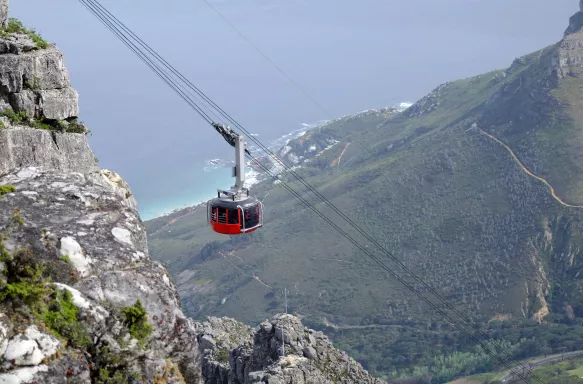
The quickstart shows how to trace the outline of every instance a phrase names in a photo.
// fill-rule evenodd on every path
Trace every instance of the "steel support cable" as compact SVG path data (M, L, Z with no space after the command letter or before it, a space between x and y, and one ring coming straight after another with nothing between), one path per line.
M212 124L213 120L202 108L187 97L185 93L165 72L154 64L151 60L147 58L145 54L138 49L116 28L106 18L90 5L91 0L79 0L82 4L104 24L113 33L149 67L168 85L178 93L178 95L190 105L207 123Z
M111 23L118 25L117 31L120 28L126 32L129 36L145 49L161 63L165 67L187 85L187 89L189 88L193 91L209 105L208 109L212 112L214 116L220 119L214 112L213 109L220 113L226 120L233 122L234 120L223 110L215 103L203 92L178 71L178 70L171 65L153 49L131 30L128 27L96 0L78 0L80 1L90 3L96 8L100 9L100 14L109 19Z
M286 73L272 60L264 53L251 41L239 30L221 13L207 0L201 0L209 7L220 17L241 37L248 43L261 55L270 63L284 76L297 88L309 99L316 105L331 119L334 117L318 102L312 97L295 81Z
M319 195L319 193L312 187L308 184L299 176L294 172L296 171L291 170L292 174L306 185L308 186L308 188ZM197 108L196 104L191 101L186 100L183 94L181 94L179 90L178 91L175 87L171 87L174 89L178 92L181 97L187 101L192 107L196 109ZM119 30L113 31L115 30L111 29L113 28L110 23L105 22L106 26L119 37L123 39L119 34ZM334 209L334 207L336 211L338 209L332 204L324 197L322 195L322 200L329 206ZM134 48L130 47L130 48L133 51L144 61L154 70L155 70L157 74L159 72L157 71L136 52ZM282 165L289 170L290 168L285 165L281 160L270 151L267 149L273 156L275 158L279 160ZM351 222L353 227L358 230L360 229L353 221L348 218L347 222L348 221ZM418 279L420 279L418 277L411 272L406 269L406 266L405 269L409 274ZM201 96L209 101L216 106L212 101L205 96L207 95L202 94ZM383 249L381 245L376 242L376 240L372 239L374 240L370 240L376 245L380 247ZM224 116L226 117L233 121L237 126L241 126L233 120L230 116ZM257 142L260 147L267 148L261 144L258 140L252 140L256 142ZM296 192L292 189L291 189L285 184L286 189L288 189L291 193L291 191ZM268 169L266 169L263 165L259 163L262 168L270 173ZM469 321L470 325L477 329L476 326L471 323L471 321ZM487 335L483 334L482 336L488 339L490 339ZM440 298L439 294L433 293L437 296L436 297ZM124 43L129 46L127 42L124 39ZM425 284L421 279L420 281L424 286ZM367 250L367 255L372 256ZM333 224L331 221L327 220L331 225ZM445 302L445 303L449 308L449 303ZM93 2L93 0L86 0L89 2ZM363 233L363 234L368 237L366 232ZM450 317L450 321L455 324L451 318ZM400 280L404 285L405 283L405 282L401 280ZM176 85L173 81L169 80L173 83L172 84ZM295 193L296 197L299 196L297 193ZM321 215L320 216L324 218L326 216ZM379 262L378 259L375 259L376 262ZM441 298L443 302L446 299ZM343 215L343 214L340 210L339 213ZM477 341L473 336L472 338ZM497 345L495 344L497 343L493 342L494 345ZM83 2L85 1L83 0L79 0ZM205 117L205 116L201 114L201 116ZM343 234L345 234L345 232L340 233ZM426 300L428 300L424 298L424 302ZM457 312L457 310L454 309L455 312ZM340 229L338 228L340 227L336 228L334 229ZM385 250L388 254L389 252ZM354 241L354 239L350 240L353 241ZM429 289L432 289L430 286ZM243 130L245 129L241 127ZM460 315L459 312L458 313L458 315ZM488 349L487 347L484 349ZM223 112L225 111L220 110ZM252 136L249 137L253 138ZM442 313L443 315L443 312L439 312ZM460 317L463 316L462 314ZM206 121L209 122L209 120ZM305 201L304 204L306 204ZM332 226L335 227L335 225ZM472 335L467 335L470 336Z

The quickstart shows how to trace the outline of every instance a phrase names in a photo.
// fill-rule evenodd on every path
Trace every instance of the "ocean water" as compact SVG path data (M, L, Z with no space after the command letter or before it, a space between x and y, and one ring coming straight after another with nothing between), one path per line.
M201 162L200 152L183 152L184 158L179 161L174 157L173 167L167 172L159 171L155 183L149 182L146 186L139 183L146 177L136 177L136 184L132 185L138 199L138 209L143 220L148 220L165 215L173 211L203 203L216 196L217 189L223 189L231 187L235 181L231 174L234 163L234 150L228 148L221 157L208 157ZM251 140L256 139L275 154L290 141L300 137L310 130L320 127L335 120L322 120L312 124L304 123L298 124L299 128L266 142L259 134L252 134L253 138L247 139L249 149L255 157L266 155L265 151L257 147ZM245 186L250 187L261 179L261 175L247 166ZM411 106L411 102L402 102L392 106L398 110L402 111ZM275 174L283 170L279 165L272 169ZM179 164L194 164L183 169ZM165 185L172 185L172 188L166 188ZM359 112L364 113L370 110Z
M139 191L136 196L138 200L138 209L142 220L148 220L165 215L175 210L199 204L208 200L214 196L218 188L227 188L235 181L231 176L231 170L226 168L219 168L208 171L204 171L202 164L199 169L187 170L183 175L180 188L175 188L170 192L162 188L151 188ZM167 178L174 179L172 176Z
M217 189L223 189L230 188L236 180L232 177L232 169L234 158L234 150L227 150L223 156L207 158L203 160L198 153L182 154L186 157L180 161L175 161L166 170L164 163L160 163L160 169L150 173L158 174L154 180L148 179L144 176L132 174L130 182L130 186L138 201L138 210L143 220L148 220L165 215L173 211L203 203L216 196ZM308 130L327 122L322 121L315 124L300 124L300 128L294 130L266 143L256 134L252 135L273 152L286 145L290 140L303 136ZM258 181L258 174L247 166L245 186L250 187ZM253 143L249 143L249 148L254 156L262 156L265 152L257 148Z

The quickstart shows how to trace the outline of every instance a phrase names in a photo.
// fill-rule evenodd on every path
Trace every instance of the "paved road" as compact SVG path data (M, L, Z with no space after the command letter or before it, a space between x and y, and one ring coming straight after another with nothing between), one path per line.
M579 351L568 352L563 354L553 355L531 361L522 365L527 369L531 369L556 361L561 361L562 359L566 359L578 356L583 354L583 350ZM515 377L514 373L510 372L505 375L500 379L504 384ZM515 371L522 371L523 367L516 367Z

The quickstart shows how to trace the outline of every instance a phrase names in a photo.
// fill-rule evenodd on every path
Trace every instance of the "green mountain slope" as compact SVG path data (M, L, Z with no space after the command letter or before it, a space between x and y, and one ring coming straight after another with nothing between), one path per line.
M536 323L563 322L571 327L569 350L579 348L583 310L582 275L583 209L583 158L580 151L583 138L583 32L574 32L559 43L516 60L508 69L443 84L403 113L385 110L339 119L289 144L292 153L309 158L298 171L302 176L448 300L500 338L506 339L520 351L535 349L524 340L534 340ZM284 309L283 290L287 288L288 310L303 317L306 324L326 330L371 370L397 376L409 368L408 374L421 374L440 365L429 358L438 349L446 355L458 350L471 353L472 344L459 335L411 294L295 200L280 186L267 180L254 188L254 193L263 200L267 210L264 229L250 236L231 238L215 235L206 226L205 208L194 208L148 222L151 255L167 262L179 285L186 312L197 319L211 314L230 316L252 324ZM370 249L375 249L324 205L287 176L282 175L314 204ZM552 336L546 348L562 348L566 339ZM514 325L503 332L491 327L497 320ZM398 268L383 255L376 253L392 267ZM307 149L316 145L318 156ZM509 329L524 329L520 336ZM323 150L332 139L339 142Z

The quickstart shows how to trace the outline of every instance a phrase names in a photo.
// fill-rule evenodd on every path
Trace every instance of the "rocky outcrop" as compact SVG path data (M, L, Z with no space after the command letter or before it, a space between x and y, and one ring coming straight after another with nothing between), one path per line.
M0 282L1 291L7 292L8 285L27 280L18 280L18 263L42 268L42 284L53 287L44 294L51 297L65 291L70 292L72 304L80 311L75 333L47 324L47 317L31 309L35 304L17 296L0 302L0 352L5 362L0 382L22 382L65 383L68 376L74 376L77 383L91 383L103 371L123 383L131 382L128 375L154 381L163 378L174 383L244 384L259 383L382 383L367 374L358 363L334 348L325 335L303 327L298 318L283 314L263 323L255 330L231 319L211 318L203 324L194 323L182 313L175 283L169 278L166 268L148 257L146 235L127 184L114 172L104 171L89 173L67 172L27 167L0 177L0 185L12 185L16 191L4 195L0 201L0 231L4 252L0 263L5 279ZM125 311L138 303L142 303L151 332L141 339L134 334ZM83 344L77 339L84 333L90 342ZM280 356L285 346L285 357Z
M21 126L17 126L0 130L0 175L26 166L44 167L60 171L68 172L72 171L84 173L94 172L98 170L94 156L90 148L85 134L64 133ZM4 120L8 125L7 118L0 118L0 121Z
M0 0L0 27L5 27L7 26L8 18L8 0Z
M35 130L22 130L23 125L52 131L85 133L86 129L75 121L79 113L77 92L71 86L68 72L65 66L62 53L53 45L47 43L33 31L25 28L16 21L11 21L9 32L4 31L0 36L0 112L4 117L0 126L0 152L0 174L17 166L39 165L54 166L58 164L59 169L68 170L67 162L78 160L82 162L84 171L90 169L93 158L83 137L71 138L57 137L54 133ZM0 24L6 27L8 4L7 0L0 0ZM32 143L26 149L20 143L24 143ZM20 149L25 149L25 153L19 154ZM34 152L31 157L30 150Z
M440 105L440 99L443 92L451 85L450 81L439 86L428 94L415 103L402 113L406 117L419 117L427 114L437 109Z
M66 380L65 371L76 369L77 382L88 382L103 369L113 376L123 371L152 379L174 375L176 382L196 383L201 381L199 357L194 324L182 314L175 286L164 267L148 257L145 233L130 193L122 189L122 185L113 186L118 176L110 171L90 174L59 172L36 168L24 168L0 177L0 185L13 185L17 192L5 194L0 202L0 226L4 246L13 259L24 250L31 254L30 265L43 265L43 276L55 282L54 291L67 290L72 294L72 301L80 312L79 333L82 328L93 342L81 348L71 340L73 334L61 334L62 342L54 338L55 329L39 329L47 319L39 318L32 312L22 315L12 307L19 299L14 297L9 308L6 302L0 305L3 309L4 357L6 373L0 373L0 382L6 382L12 377L31 378L44 383L60 383ZM143 305L151 331L140 346L127 324L123 309L135 305L139 299ZM22 334L16 330L27 323L29 328ZM18 212L20 224L14 224L14 212ZM7 273L8 284L14 277ZM5 292L7 286L5 281L2 287ZM9 270L5 264L1 270ZM112 353L123 358L118 360Z
M80 172L84 173L97 171L94 157L88 145L84 127L75 122L78 115L78 94L70 85L69 75L65 66L62 53L52 44L41 50L31 38L31 32L5 34L0 35L0 113L4 116L0 117L0 175L12 170L30 166L45 167L55 170ZM0 24L7 19L7 1L0 0ZM66 133L72 129L77 133ZM30 127L44 128L34 130Z
M298 318L290 315L279 315L268 321L263 322L254 332L242 324L226 318L211 318L198 330L198 338L203 354L203 369L206 384L251 384L256 383L279 384L290 383L299 384L364 383L379 384L384 382L371 376L357 363L343 352L336 350L328 338L322 333L304 327Z
M583 78L583 30L580 29L583 25L583 12L579 12L578 14L581 18L581 24L577 32L574 32L565 36L554 51L552 57L551 68L551 72L555 75L557 79L561 79L567 77Z
M583 26L583 1L579 0L579 6L580 10L570 18L569 23L569 25L564 34L567 35L580 31Z

